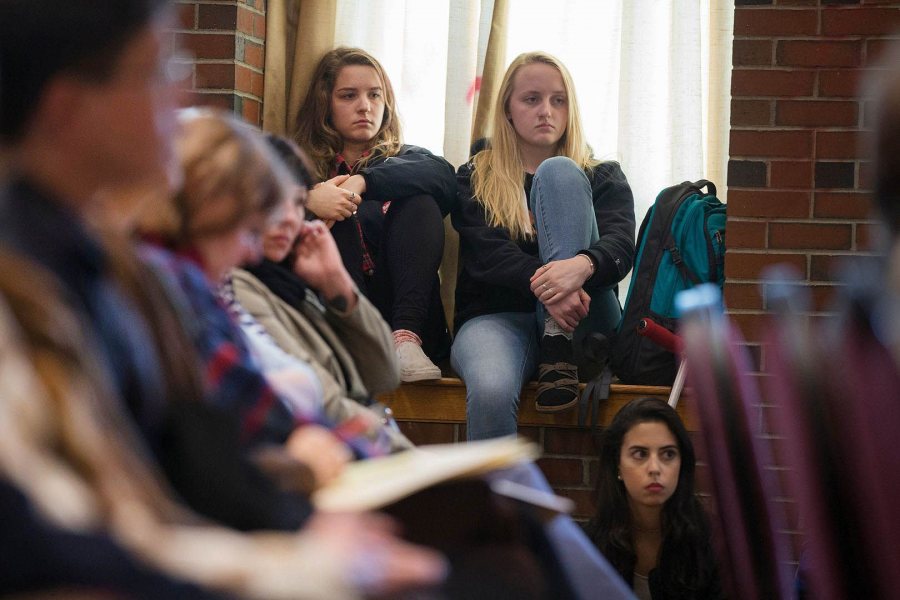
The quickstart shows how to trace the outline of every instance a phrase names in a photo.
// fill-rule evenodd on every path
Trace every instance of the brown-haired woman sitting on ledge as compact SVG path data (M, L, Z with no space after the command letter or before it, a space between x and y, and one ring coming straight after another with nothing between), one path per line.
M403 382L440 378L441 371L432 361L446 356L450 342L439 294L437 270L442 258L444 240L443 217L449 213L456 199L456 184L451 164L423 148L403 144L395 100L390 80L377 60L361 49L341 47L326 53L319 63L298 116L297 143L313 160L316 180L327 180L310 190L308 211L329 224L345 264L361 291L372 300L392 329Z
M662 400L654 398L638 398L622 408L603 434L600 455L597 514L588 526L588 535L641 600L686 599L714 599L722 597L715 559L710 540L710 526L705 512L694 492L695 454L688 433L675 410Z

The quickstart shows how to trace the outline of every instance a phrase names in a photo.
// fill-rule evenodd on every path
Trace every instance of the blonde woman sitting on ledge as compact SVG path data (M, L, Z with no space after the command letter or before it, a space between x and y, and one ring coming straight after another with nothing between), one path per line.
M621 314L615 287L631 268L634 245L634 213L632 192L618 163L596 161L584 139L573 84L566 68L555 58L539 51L518 56L506 71L495 105L492 140L476 143L474 158L457 171L459 202L451 217L460 238L460 271L456 291L455 337L450 362L466 383L468 436L477 439L516 434L519 390L538 371L537 411L563 411L577 402L578 374L573 358L573 340L590 331L608 331L616 325Z

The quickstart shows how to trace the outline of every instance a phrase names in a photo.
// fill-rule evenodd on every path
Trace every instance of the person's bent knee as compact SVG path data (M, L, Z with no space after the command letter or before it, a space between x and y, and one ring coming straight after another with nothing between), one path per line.
M579 180L585 180L586 176L582 168L577 165L572 159L564 156L556 156L544 160L539 166L535 172L535 177L543 179L545 181L561 178L568 178L573 177Z
M443 220L438 203L432 196L425 194L412 196L392 202L388 210L394 221L402 221L410 226L427 227L434 224L443 231Z

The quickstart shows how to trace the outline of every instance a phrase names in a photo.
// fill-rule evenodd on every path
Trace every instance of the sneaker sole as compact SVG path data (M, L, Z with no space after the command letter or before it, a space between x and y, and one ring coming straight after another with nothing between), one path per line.
M409 374L401 373L400 380L405 383L429 380L434 380L441 379L442 375L439 369L435 371L427 371Z
M569 409L577 405L578 401L577 395L573 400L565 404L559 405L545 406L535 403L535 408L537 412L546 413L550 413L561 412Z

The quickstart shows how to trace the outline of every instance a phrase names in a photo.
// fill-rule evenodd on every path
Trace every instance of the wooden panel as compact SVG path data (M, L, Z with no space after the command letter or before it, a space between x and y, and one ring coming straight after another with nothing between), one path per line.
M390 407L398 421L466 423L465 385L458 378L444 378L434 381L401 384L397 391L379 396L379 400ZM524 388L520 403L519 425L531 426L577 427L577 408L555 413L542 413L535 410L534 400L536 389L536 383L530 383ZM632 399L645 396L654 396L667 400L671 388L656 386L636 386L613 384L610 390L610 400L602 407L598 423L602 426L607 426L619 409ZM684 392L679 402L677 410L689 431L697 431L696 417L690 409L689 393Z

